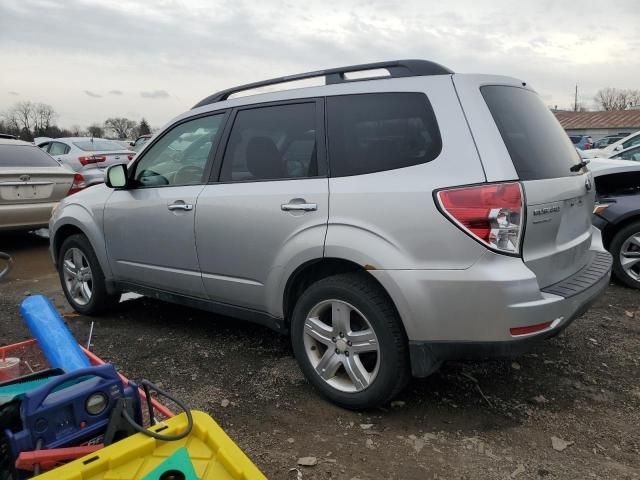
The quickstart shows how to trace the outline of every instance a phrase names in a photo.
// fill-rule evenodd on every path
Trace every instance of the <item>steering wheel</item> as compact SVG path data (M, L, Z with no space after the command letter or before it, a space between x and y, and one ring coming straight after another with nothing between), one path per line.
M188 165L179 169L176 173L174 177L174 183L177 185L184 184L188 184L199 183L204 172L204 170L202 167L195 165Z

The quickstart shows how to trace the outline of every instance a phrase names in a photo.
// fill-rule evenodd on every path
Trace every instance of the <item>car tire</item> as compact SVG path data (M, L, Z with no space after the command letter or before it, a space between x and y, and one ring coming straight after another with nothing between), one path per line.
M58 256L58 271L62 288L67 300L74 310L85 315L99 315L115 307L119 302L120 294L110 294L107 290L103 271L92 247L87 238L81 234L76 234L65 239L60 248Z
M331 276L310 285L299 298L292 313L291 324L291 337L294 354L306 378L327 398L339 406L350 409L370 408L382 405L394 398L409 381L410 369L407 339L400 319L395 307L385 291L372 279L363 273L349 273Z
M609 246L609 250L613 257L613 273L617 280L629 287L633 288L640 289L640 220L628 225L617 232L614 236ZM633 260L638 257L637 263L624 264L622 260ZM635 237L637 237L636 244L631 240Z

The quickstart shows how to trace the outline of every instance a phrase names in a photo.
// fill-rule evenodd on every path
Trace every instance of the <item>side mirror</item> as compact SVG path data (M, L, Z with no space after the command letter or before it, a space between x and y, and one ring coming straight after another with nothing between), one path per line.
M129 142L130 147L131 146L135 146L135 142L134 141L130 141L132 142Z
M110 188L122 188L126 187L127 183L127 168L125 164L116 164L108 168L106 173L105 180L105 184Z

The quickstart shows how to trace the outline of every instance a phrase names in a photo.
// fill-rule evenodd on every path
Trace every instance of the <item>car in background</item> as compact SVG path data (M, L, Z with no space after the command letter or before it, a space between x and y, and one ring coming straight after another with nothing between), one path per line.
M14 140L18 138L14 135L4 133L0 133L0 139L12 139Z
M13 139L0 139L0 230L33 229L47 226L53 207L63 198L86 187L82 175L76 174L31 143Z
M134 152L125 148L116 141L90 137L67 137L63 138L49 139L35 144L65 165L69 166L73 171L81 173L89 184L100 183L104 181L104 173L109 166L120 163L126 163L133 158Z
M630 287L640 289L640 163L629 161L597 158L591 160L588 166L593 175L596 192L596 203L592 220L593 224L602 231L603 242L605 247L613 255L613 274L618 281Z
M593 149L602 149L624 138L624 135L610 135L598 140L594 143Z
M583 135L569 135L569 137L576 148L583 150L591 149L593 145L593 140L591 136Z
M616 160L625 160L637 162L640 162L640 144L631 147L614 154L610 158Z
M136 153L139 152L146 143L153 135L151 134L144 134L146 135L141 135L133 142L129 144Z
M590 158L598 157L605 158L609 158L619 152L630 148L636 145L640 145L640 131L637 131L603 148L595 149L591 149L587 155Z

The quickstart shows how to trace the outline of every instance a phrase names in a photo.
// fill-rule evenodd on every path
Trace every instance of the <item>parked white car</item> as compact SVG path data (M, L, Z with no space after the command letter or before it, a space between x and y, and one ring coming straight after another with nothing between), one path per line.
M68 137L64 138L48 139L35 144L63 164L69 166L73 171L81 173L90 184L103 182L104 173L109 166L120 163L128 163L136 153L125 148L116 141L98 138L86 137Z
M630 148L636 145L640 145L640 131L637 131L601 149L591 149L585 151L585 158L593 158L597 157L604 158L611 158L617 153Z

